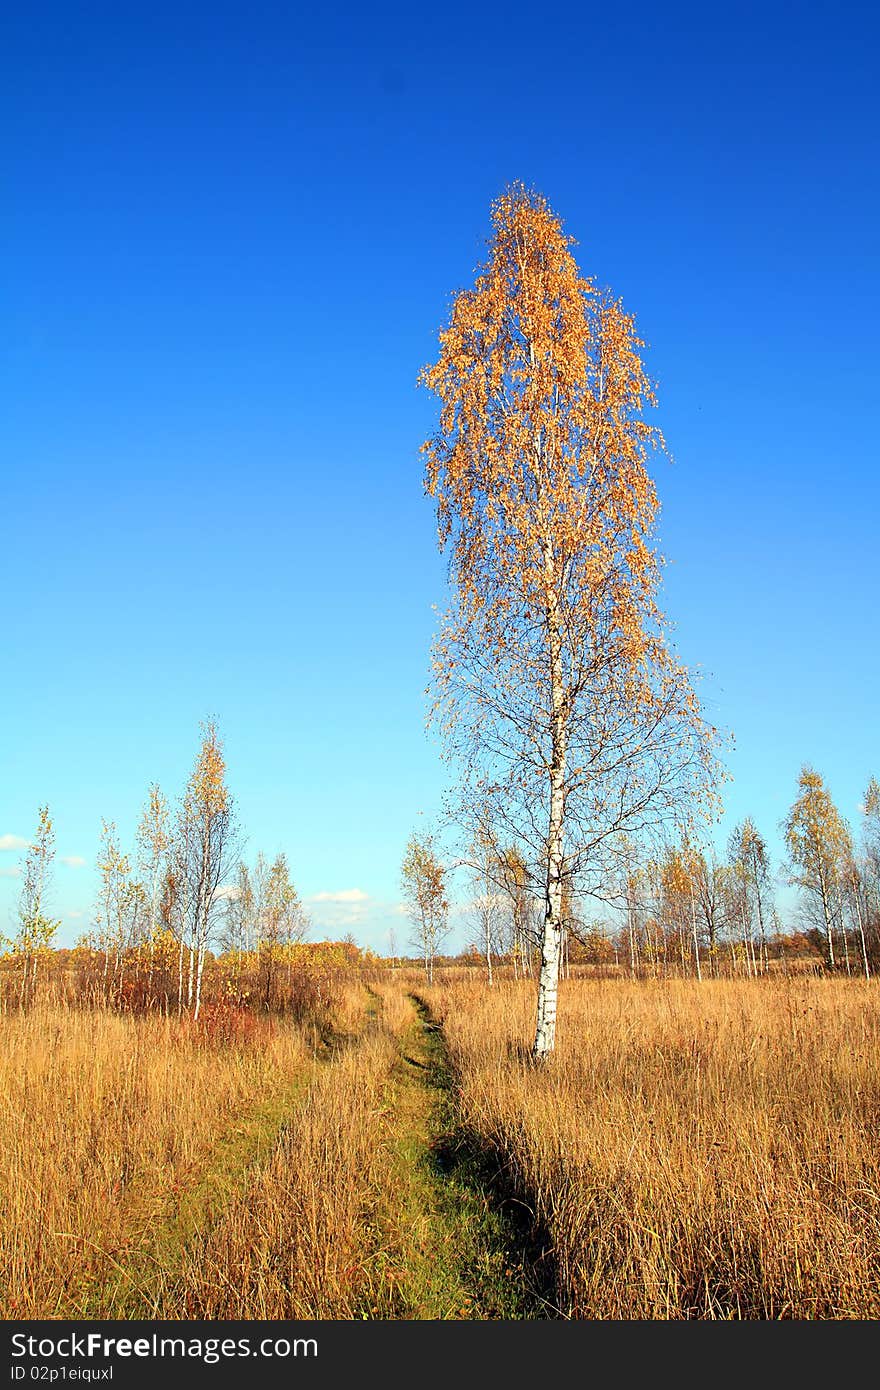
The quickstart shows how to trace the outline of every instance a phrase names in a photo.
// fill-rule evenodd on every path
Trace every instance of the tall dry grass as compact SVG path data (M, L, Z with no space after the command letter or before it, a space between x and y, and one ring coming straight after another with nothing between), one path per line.
M325 1318L408 1315L425 1291L403 1285L420 1239L425 1266L443 1246L444 1230L424 1225L426 1113L413 1079L421 1065L410 988L418 988L442 1022L456 1072L461 1123L548 1234L555 1262L557 1304L572 1317L879 1317L880 1313L880 998L873 983L840 980L670 981L570 980L562 988L558 1054L538 1071L527 1060L535 1007L532 987L459 973L428 991L417 977L398 972L366 989L355 980L341 992L326 1041L289 1025L231 1011L208 1013L198 1027L168 1019L41 1007L0 1020L0 1305L8 1317Z
M394 1075L400 1061L399 1040L415 1019L411 1002L396 985L379 983L372 986L367 1027L331 1064L315 1076L306 1100L288 1122L269 1161L254 1173L247 1187L234 1196L203 1236L189 1245L181 1271L165 1283L154 1313L164 1318L237 1319L343 1319L376 1314L387 1295L385 1235L379 1228L388 1197L390 1121L394 1117Z
M562 989L558 1052L546 1068L535 1070L526 1058L533 1027L534 995L527 985L458 983L423 992L444 1024L459 1079L462 1118L548 1233L555 1255L558 1304L576 1318L875 1318L880 1316L880 997L872 984L836 980L786 981L570 982Z
M46 1007L4 1015L0 1029L0 1310L5 1318L114 1315L113 1299L130 1296L140 1253L152 1249L157 1231L176 1222L182 1205L201 1182L220 1145L228 1163L234 1163L240 1142L256 1138L309 1062L302 1034L290 1027L210 1016L196 1029L169 1019Z
M343 1055L314 1080L307 1099L284 1132L271 1157L244 1190L236 1194L202 1237L189 1245L179 1274L165 1283L155 1311L162 1318L240 1319L351 1318L370 1303L371 1207L380 1181L383 1156L380 1135L385 1087L394 1055L390 1038L377 1032Z

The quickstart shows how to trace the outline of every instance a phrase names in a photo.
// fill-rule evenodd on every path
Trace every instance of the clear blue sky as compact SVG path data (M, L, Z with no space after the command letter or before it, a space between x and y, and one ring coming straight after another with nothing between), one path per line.
M792 800L801 761L813 761L850 819L870 773L880 773L877 539L878 198L877 9L867 5L396 6L339 4L321 18L294 4L8 5L2 24L3 236L0 836L27 838L47 801L59 833L53 904L68 942L88 926L100 817L114 818L128 840L150 781L176 795L189 772L204 715L218 716L249 852L285 850L320 934L352 930L381 947L395 918L400 857L410 828L439 809L445 772L424 730L428 646L445 583L418 453L435 408L414 386L456 289L470 283L484 249L491 200L515 178L541 189L577 239L581 268L622 295L648 342L674 465L657 462L662 546L670 558L664 597L683 657L703 666L712 716L736 734L724 827L750 812L781 855L778 824ZM19 853L0 849L0 932L15 910Z

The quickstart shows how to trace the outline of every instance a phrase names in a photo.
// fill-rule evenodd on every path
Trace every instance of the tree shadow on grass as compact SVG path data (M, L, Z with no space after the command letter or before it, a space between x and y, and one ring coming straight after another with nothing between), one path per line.
M464 1260L470 1260L480 1303L487 1318L554 1319L568 1316L557 1305L557 1261L550 1233L537 1216L535 1205L497 1149L475 1130L461 1123L456 1100L457 1079L446 1048L441 1026L433 1018L425 1001L412 995L425 1034L426 1060L419 1065L423 1084L434 1092L436 1138L425 1156L442 1201L447 1204L450 1220L462 1227ZM521 1046L522 1062L531 1065L531 1051Z

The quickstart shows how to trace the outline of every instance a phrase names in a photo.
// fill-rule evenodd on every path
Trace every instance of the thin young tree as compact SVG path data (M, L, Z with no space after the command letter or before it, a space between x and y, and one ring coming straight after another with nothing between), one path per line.
M415 929L414 943L422 955L428 984L433 984L434 964L439 948L448 932L448 914L449 906L446 889L446 870L436 853L433 838L429 833L414 833L408 842L401 867L401 889L407 912Z
M22 885L19 902L17 935L12 941L12 951L20 970L19 991L19 1003L24 1008L32 1003L36 994L38 961L49 949L61 921L48 917L46 908L55 849L55 832L47 806L39 808L36 833L26 852L22 873Z
M834 928L842 913L842 893L847 866L851 859L851 840L847 826L836 807L819 773L805 764L799 778L799 793L784 823L784 833L790 859L789 880L803 890L807 911L821 931L824 943L826 968L835 969Z
M640 871L637 848L627 836L621 836L619 861L620 889L620 897L626 921L626 948L629 961L629 972L631 980L637 978L639 950L638 913L640 884Z
M868 904L868 888L867 865L865 860L859 861L853 847L843 867L843 881L845 897L859 944L862 967L866 979L870 978L870 965L867 940Z
M290 946L304 939L308 924L300 899L291 880L286 856L280 853L267 869L262 856L258 856L258 868L254 876L258 884L259 915L257 920L258 940L257 945L261 970L264 1007L269 1010L276 998L278 972L286 959L290 977Z
M143 809L136 836L138 855L148 899L148 920L147 925L150 987L152 988L153 956L156 941L161 931L160 911L163 865L171 843L169 806L158 784L152 784L149 789L146 803Z
M471 856L473 864L471 877L474 890L473 907L478 932L479 948L486 961L488 985L492 986L494 979L493 958L501 954L504 920L504 896L498 887L500 874L495 852L490 844L477 843L472 847Z
M226 770L222 747L215 721L209 720L202 724L202 741L180 808L177 833L177 861L181 880L180 903L190 948L190 976L189 1003L197 1020L200 1011L202 978L206 951L223 904L222 888L227 884L238 859L232 797L226 785Z
M726 908L729 901L728 883L729 873L727 866L719 862L714 847L696 849L692 862L693 884L695 890L697 907L704 931L710 968L714 974L717 969L721 935L727 920Z
M523 856L514 846L502 850L496 861L507 918L507 933L516 979L521 973L523 978L532 974L532 955L536 942L534 919L536 903L528 881L528 870Z
M103 984L105 998L118 997L122 986L126 951L137 942L141 925L146 917L147 894L133 874L130 856L122 851L115 822L103 820L101 835L101 849L98 861L100 883L95 912L96 934L104 955Z
M767 925L768 913L772 912L772 891L769 858L765 841L749 816L732 830L729 842L729 852L733 876L741 888L741 899L744 919L748 924L748 947L751 951L752 966L766 973L768 962ZM756 921L759 946L759 961L754 961L754 944L752 926Z
M633 317L579 272L568 237L544 198L517 184L493 204L490 255L473 288L456 295L437 359L419 378L440 399L439 428L426 443L426 490L436 500L440 546L449 552L453 596L434 646L435 708L447 754L462 770L458 812L469 838L477 831L498 844L522 845L542 900L541 958L534 1055L544 1059L555 1045L564 884L580 878L582 891L601 893L608 870L604 848L613 837L676 811L711 780L714 731L703 720L688 674L671 652L657 598L661 561L650 540L659 503L646 461L663 438L644 416L655 395L642 364Z
M222 946L231 958L232 970L232 985L239 1003L244 999L242 974L255 940L256 916L254 891L248 866L243 861L238 864L232 887L224 899Z
M398 953L397 935L393 926L388 929L388 957L394 970L398 969L400 964Z
M863 803L863 822L864 870L867 921L865 928L870 950L876 962L880 940L880 783L872 777L867 787Z

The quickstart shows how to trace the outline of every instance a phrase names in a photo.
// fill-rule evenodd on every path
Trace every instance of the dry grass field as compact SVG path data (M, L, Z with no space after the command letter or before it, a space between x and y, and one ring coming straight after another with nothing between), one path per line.
M570 980L562 986L558 1053L538 1070L528 1060L535 997L527 981L487 984L477 972L455 971L429 989L414 971L341 987L332 1027L322 1039L281 1019L210 1010L200 1022L44 1005L0 1019L0 1202L0 1297L4 1317L417 1318L875 1318L880 1316L880 1003L873 983L836 979L677 981Z
M558 1053L538 1075L521 1057L534 1007L527 987L460 983L426 992L432 1008L443 1023L460 1087L461 1124L488 1150L508 1186L531 1204L554 1249L558 1304L576 1318L874 1318L880 1315L880 999L873 985L852 980L757 980L753 981L571 982L562 990Z
M0 1243L0 1295L6 1317L113 1316L143 1284L153 1285L155 1270L204 1218L204 1207L217 1200L265 1144L312 1065L303 1033L288 1025L239 1015L207 1012L196 1028L185 1020L41 1005L26 1013L8 1012L0 1022L0 1200L4 1214Z

